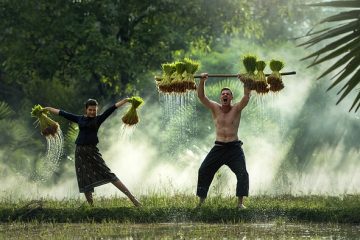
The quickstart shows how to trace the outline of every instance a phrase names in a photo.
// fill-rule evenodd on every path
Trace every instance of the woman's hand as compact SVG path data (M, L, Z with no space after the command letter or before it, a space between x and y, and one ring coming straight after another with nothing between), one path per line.
M43 108L51 113L56 114L58 115L60 110L55 108L49 107L47 107Z
M120 107L129 101L129 98L126 98L121 100L116 103L115 104L116 108L119 108Z

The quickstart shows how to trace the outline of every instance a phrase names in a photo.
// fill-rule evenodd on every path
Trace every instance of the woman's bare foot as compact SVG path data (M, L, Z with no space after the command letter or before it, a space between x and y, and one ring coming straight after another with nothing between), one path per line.
M143 206L142 205L140 201L135 197L133 196L131 199L131 200L134 205L134 206L139 207Z
M246 209L245 205L243 204L239 204L238 207L240 209Z

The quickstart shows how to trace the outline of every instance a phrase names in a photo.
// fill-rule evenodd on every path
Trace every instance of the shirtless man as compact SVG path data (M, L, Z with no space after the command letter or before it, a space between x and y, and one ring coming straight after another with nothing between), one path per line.
M250 90L244 86L244 95L240 102L233 105L231 102L233 98L232 91L228 88L221 89L220 104L208 99L204 91L205 82L208 78L208 74L203 72L197 91L198 96L203 105L210 109L212 113L212 117L216 128L216 139L215 144L204 160L199 169L198 175L197 194L199 198L199 207L203 204L206 198L209 188L215 174L222 165L226 165L236 174L237 180L236 196L238 197L238 208L246 208L243 204L243 197L248 196L249 180L248 174L246 168L244 152L241 147L242 143L238 138L237 134L240 122L241 113L248 103L250 98Z

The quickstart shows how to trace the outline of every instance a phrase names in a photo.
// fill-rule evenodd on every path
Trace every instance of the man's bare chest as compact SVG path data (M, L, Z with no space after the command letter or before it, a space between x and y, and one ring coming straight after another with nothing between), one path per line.
M227 113L220 112L216 113L215 117L214 119L217 125L231 125L239 121L240 117L240 114L232 111L231 111Z

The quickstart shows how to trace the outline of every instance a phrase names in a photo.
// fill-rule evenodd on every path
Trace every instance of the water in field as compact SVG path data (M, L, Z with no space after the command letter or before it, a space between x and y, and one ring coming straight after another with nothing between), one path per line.
M59 165L59 162L62 156L63 150L64 139L63 136L61 129L59 127L58 133L54 136L48 137L46 138L47 142L47 152L45 158L46 163L44 165L47 171L51 172L51 173L55 171Z
M163 127L162 130L167 133L164 137L169 145L169 149L177 149L181 147L185 149L188 145L190 141L191 136L195 135L197 127L196 114L196 97L194 91L189 91L182 94L160 94L159 98L160 104L162 107L162 116L161 123Z
M119 139L126 140L131 140L134 133L137 127L137 124L133 125L129 126L131 125L122 124L122 125L119 131Z
M55 135L50 135L46 137L46 153L44 157L38 162L38 165L35 171L30 173L24 173L25 175L29 175L30 179L37 181L45 181L49 179L58 168L63 154L64 138L60 127Z
M107 223L87 223L83 224L79 223L52 223L47 224L33 223L18 223L4 224L0 225L0 238L3 239L130 239L214 239L314 239L357 239L360 235L360 226L356 225L326 224L287 224L283 223L217 224L185 223L142 224L125 224L111 222Z

